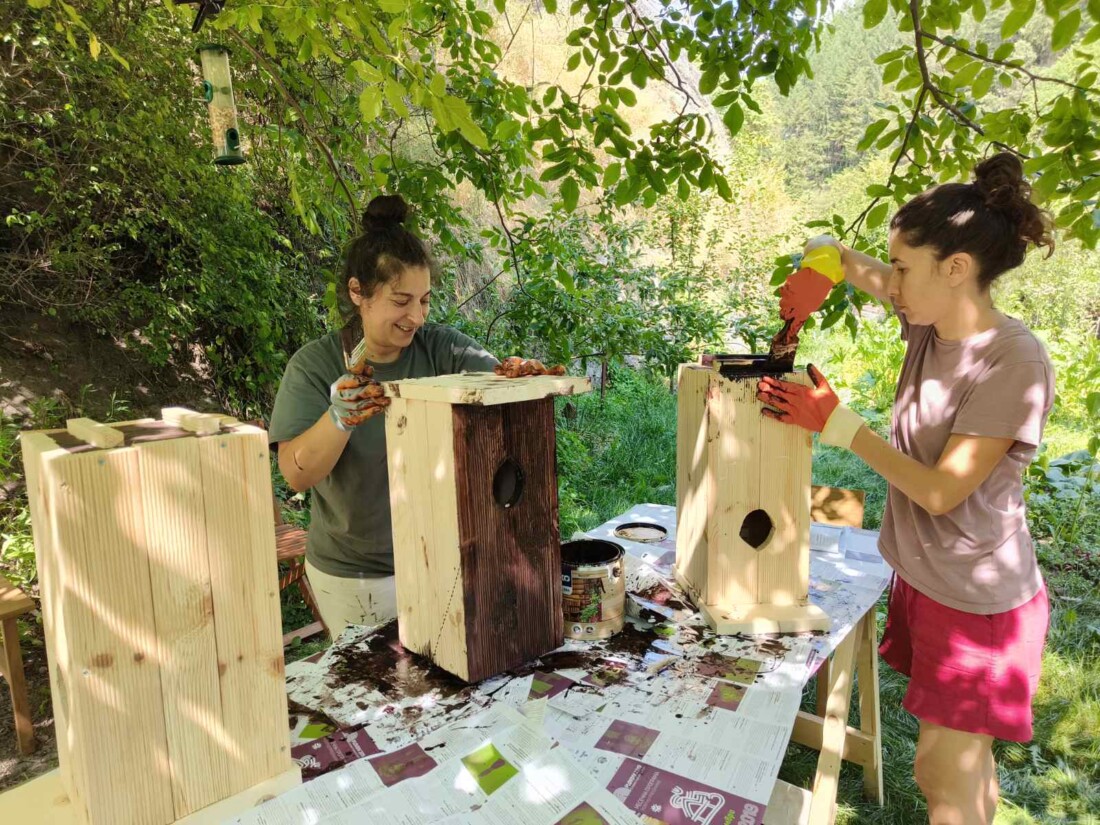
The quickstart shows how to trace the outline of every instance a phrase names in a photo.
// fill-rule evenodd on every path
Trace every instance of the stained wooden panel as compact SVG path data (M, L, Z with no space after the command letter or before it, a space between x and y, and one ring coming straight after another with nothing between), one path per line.
M454 408L455 472L470 680L479 680L519 664L562 644L561 576L553 401L545 399L503 406ZM506 458L512 458L524 472L523 494L513 507L503 508L493 498L493 477Z

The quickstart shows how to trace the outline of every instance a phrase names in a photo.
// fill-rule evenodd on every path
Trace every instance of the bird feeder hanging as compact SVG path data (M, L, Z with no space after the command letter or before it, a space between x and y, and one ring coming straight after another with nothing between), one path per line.
M207 102L215 152L214 163L220 165L232 165L244 163L246 159L241 147L229 65L230 50L224 46L213 44L205 44L197 48L202 68L204 97Z

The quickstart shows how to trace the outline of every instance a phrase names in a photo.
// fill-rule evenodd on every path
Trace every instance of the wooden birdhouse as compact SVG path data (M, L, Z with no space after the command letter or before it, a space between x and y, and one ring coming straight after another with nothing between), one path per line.
M760 366L750 358L745 368L723 367L724 373L710 366L682 365L679 376L677 451L677 502L678 510L676 576L711 625L719 633L788 632L829 629L829 616L809 601L809 544L811 489L811 435L806 430L761 416L762 405L756 397ZM784 380L806 383L803 373L783 375Z
M290 757L268 447L265 431L224 416L195 414L179 409L164 410L164 419L106 425L85 419L71 420L66 430L29 432L21 435L41 593L62 786L49 802L67 794L68 801L45 817L59 823L162 825L215 809L224 819L258 801L245 799L261 784L269 794L301 781Z
M386 413L386 425L400 641L406 649L430 657L439 666L471 683L495 675L561 645L563 638L561 571L553 396L589 392L589 379L547 376L510 379L486 372L383 383L391 402Z

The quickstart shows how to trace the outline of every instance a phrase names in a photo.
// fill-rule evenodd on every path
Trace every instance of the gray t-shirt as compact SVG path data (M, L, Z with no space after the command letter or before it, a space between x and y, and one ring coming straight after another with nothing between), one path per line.
M915 589L951 608L975 614L990 614L1008 611L1029 601L1043 585L1026 519L1021 476L1035 454L1054 398L1053 368L1041 342L1019 320L1007 318L997 326L960 341L941 340L932 326L910 325L902 319L902 333L908 346L897 386L890 441L898 449L928 466L936 465L951 434L1016 439L985 481L966 500L945 515L933 516L891 485L880 535L880 550L893 569Z
M384 416L378 414L356 428L331 473L312 488L311 521L307 545L307 560L322 572L339 577L377 577L393 575L393 550ZM330 387L346 370L338 331L307 344L291 357L279 387L270 424L270 442L289 441L313 426L330 407ZM428 324L420 328L396 361L385 364L370 363L376 380L395 380L491 370L499 362L473 339L448 326Z

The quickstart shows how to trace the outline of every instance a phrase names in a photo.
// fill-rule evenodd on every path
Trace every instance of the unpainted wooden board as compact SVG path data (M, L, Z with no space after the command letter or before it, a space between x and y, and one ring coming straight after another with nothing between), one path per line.
M222 717L219 738L226 756L229 793L236 793L286 771L291 763L286 727L287 709L277 572L274 562L275 539L271 508L272 491L266 433L258 428L245 426L230 433L196 440L201 462L208 556L217 646Z
M146 517L147 542L164 700L165 723L175 816L182 817L230 795L227 752L234 747L223 731L217 649L199 441L192 437L147 443L140 448L142 502Z
M66 431L71 435L101 449L107 449L121 446L124 441L124 434L118 430L88 418L75 418L66 421Z
M681 365L679 375L677 409L677 501L676 566L682 575L706 597L707 543L707 523L709 518L707 444L708 418L706 400L713 371L693 365Z
M731 380L717 376L708 394L708 429L710 480L708 495L712 501L708 532L707 605L744 605L758 603L758 551L741 539L740 532L745 518L760 507L759 465L760 459L760 413L755 403L756 379Z
M589 378L564 376L530 376L512 379L490 373L466 373L462 374L382 382L388 396L392 398L402 398L454 404L495 405L539 399L552 396L582 394L592 390Z
M758 601L778 605L798 605L807 603L809 588L809 542L812 439L810 431L762 416L763 405L755 397L756 380L752 380L753 393L748 414L756 416L760 423L759 458L759 506L772 518L774 531L771 538L758 551ZM794 383L808 383L808 378L802 373L786 374L783 379Z
M138 483L140 467L136 448L74 454L49 453L33 473L31 491L38 500L39 525L49 536L38 549L45 586L43 597L49 604L46 628L54 658L53 698L57 714L59 757L66 768L74 809L80 821L157 825L174 820L149 566L145 551L145 516Z

